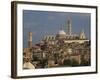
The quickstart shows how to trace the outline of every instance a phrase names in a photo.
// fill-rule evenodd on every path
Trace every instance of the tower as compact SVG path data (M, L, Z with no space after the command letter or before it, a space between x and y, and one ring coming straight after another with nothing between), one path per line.
M71 19L69 18L67 22L67 28L68 32L67 30L68 35L71 35L72 34L72 30Z
M29 32L29 37L28 44L29 48L32 48L32 32Z
M84 31L85 30L82 30L79 37L81 39L86 39L86 37Z

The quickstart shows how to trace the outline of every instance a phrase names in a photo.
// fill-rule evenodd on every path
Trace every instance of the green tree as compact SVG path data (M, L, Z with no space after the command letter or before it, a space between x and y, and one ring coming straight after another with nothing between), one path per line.
M63 63L65 66L72 66L72 61L69 59L65 59Z
M79 66L79 64L76 60L72 59L72 66L74 67L75 66Z

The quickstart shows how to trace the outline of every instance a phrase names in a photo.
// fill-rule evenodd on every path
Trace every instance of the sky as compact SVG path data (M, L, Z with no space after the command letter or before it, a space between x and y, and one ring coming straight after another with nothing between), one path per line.
M23 10L23 48L29 47L28 46L29 31L30 32L34 33L33 34L33 45L37 43L42 40L43 36L48 35L56 35L59 31L62 28L66 33L67 31L67 22L69 18L71 19L72 29L72 33L75 34L79 35L82 30L84 30L85 34L88 39L90 39L91 31L90 33L91 29L90 31L91 27L91 14L89 13L83 13L67 12L61 12L45 11L41 11L27 10Z

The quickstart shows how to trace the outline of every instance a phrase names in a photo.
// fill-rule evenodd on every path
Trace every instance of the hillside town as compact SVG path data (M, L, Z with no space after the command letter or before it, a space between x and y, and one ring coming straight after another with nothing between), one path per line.
M66 31L62 29L59 30L57 34L53 35L44 35L43 37L38 43L33 45L32 40L33 34L32 36L33 32L29 32L28 47L23 49L23 69L33 69L44 68L61 67L69 67L86 66L90 66L91 64L91 42L86 36L84 30L81 30L80 34L78 34L78 35L72 32L72 23L70 18L67 22L66 26L67 30L68 31Z

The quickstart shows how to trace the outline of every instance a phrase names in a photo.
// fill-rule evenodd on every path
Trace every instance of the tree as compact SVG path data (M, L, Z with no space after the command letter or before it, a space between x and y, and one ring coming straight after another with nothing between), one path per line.
M72 61L69 59L65 59L63 62L64 65L67 66L72 66Z
M88 61L84 59L84 56L86 55L80 55L82 56L81 59L81 66L89 66L91 63L90 59L89 61Z
M79 64L76 60L72 59L72 66L74 67L75 66L79 66Z

